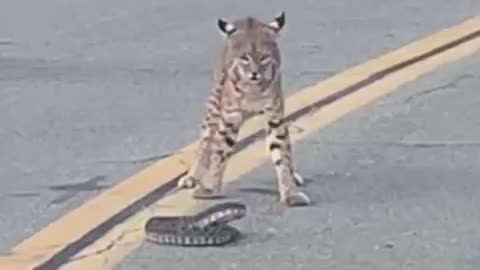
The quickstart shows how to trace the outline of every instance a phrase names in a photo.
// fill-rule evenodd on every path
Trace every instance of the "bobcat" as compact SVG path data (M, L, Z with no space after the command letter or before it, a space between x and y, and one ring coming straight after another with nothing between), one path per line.
M200 130L199 155L186 175L179 180L177 189L198 187L193 193L193 197L199 199L215 196L221 189L223 176L228 159L235 145L239 130L244 121L257 114L263 114L266 121L266 144L272 160L277 178L280 201L290 206L305 205L310 203L308 196L297 188L305 181L293 168L292 153L288 125L284 119L284 100L281 83L281 59L279 49L276 41L278 34L285 24L285 13L283 12L268 24L251 17L241 18L231 22L218 18L218 27L225 38L224 45L213 73L214 83L213 91L208 99L206 111Z

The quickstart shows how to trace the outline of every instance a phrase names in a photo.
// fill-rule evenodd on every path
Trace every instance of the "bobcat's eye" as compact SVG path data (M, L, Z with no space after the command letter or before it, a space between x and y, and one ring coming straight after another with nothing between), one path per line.
M245 53L243 56L242 54L239 58L242 63L248 63L249 61L249 59L247 55Z
M271 56L269 55L261 55L260 57L260 61L262 64L266 64L267 63L271 60Z

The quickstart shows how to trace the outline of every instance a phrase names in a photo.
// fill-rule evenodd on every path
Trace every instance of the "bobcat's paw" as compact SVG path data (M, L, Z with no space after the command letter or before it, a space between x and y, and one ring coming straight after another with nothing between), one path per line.
M191 176L188 175L183 177L178 181L177 185L177 189L191 189L195 187L197 182L196 179Z
M310 204L310 200L308 196L304 193L300 191L295 191L287 194L282 198L282 202L289 206L305 206Z

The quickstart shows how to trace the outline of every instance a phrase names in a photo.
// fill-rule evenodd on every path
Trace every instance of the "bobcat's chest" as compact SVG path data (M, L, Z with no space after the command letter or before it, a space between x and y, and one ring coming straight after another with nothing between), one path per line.
M240 101L240 107L242 111L249 113L257 114L264 110L265 107L271 103L271 97L265 97L259 96L261 97L256 97L248 98L246 97L241 100Z

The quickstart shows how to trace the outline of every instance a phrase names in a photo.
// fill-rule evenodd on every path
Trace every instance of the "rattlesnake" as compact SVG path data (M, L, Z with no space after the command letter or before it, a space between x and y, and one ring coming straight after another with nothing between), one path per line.
M146 240L154 243L166 245L195 246L219 246L224 245L236 239L241 233L234 227L227 225L228 222L244 217L246 213L246 209L245 205L235 202L224 202L210 207L196 215L192 216L170 216L164 217L156 216L149 219L145 225Z

